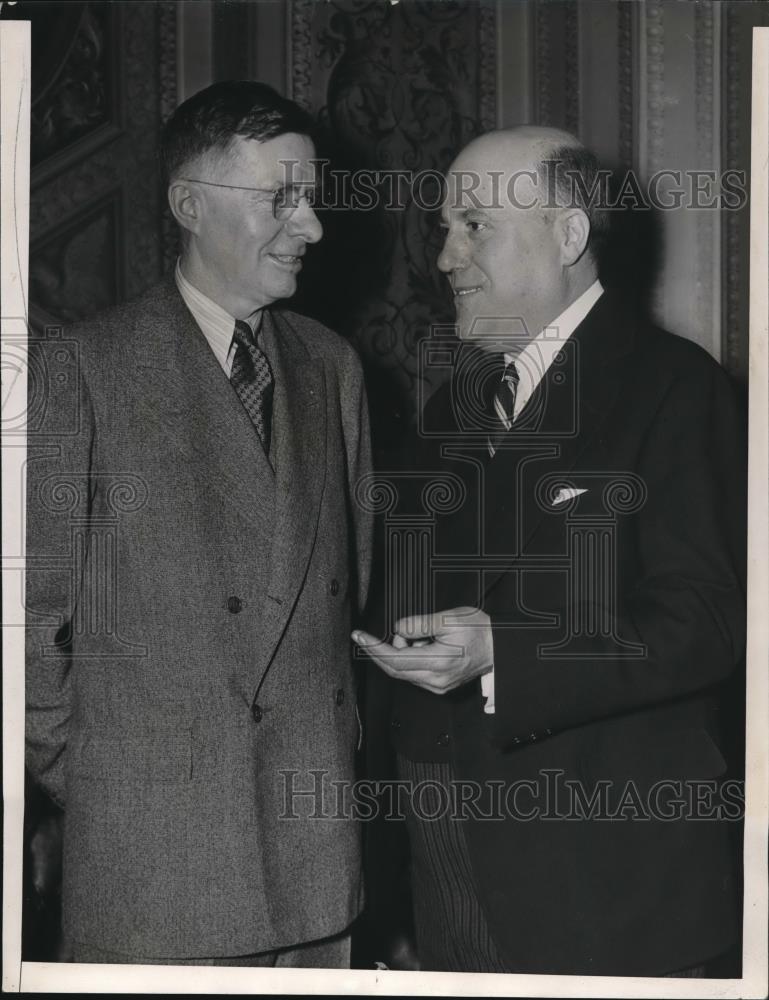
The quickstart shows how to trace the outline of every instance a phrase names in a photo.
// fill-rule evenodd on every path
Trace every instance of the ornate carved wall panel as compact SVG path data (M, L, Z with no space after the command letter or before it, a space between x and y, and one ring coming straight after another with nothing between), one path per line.
M103 310L123 298L123 278L121 233L123 216L120 192L116 191L97 206L91 206L67 220L30 249L29 278L29 296L35 307L67 324Z
M4 5L3 16L32 17L33 92L32 97L32 194L30 208L30 311L33 316L64 322L84 317L125 297L133 297L154 283L174 257L174 238L164 218L164 199L160 196L156 152L160 121L175 106L175 58L176 5L172 3L84 3L18 4L12 9Z
M88 151L116 137L122 125L122 110L120 96L120 7L73 2L54 12L52 3L32 6L32 46L37 55L33 67L33 101L31 115L31 165L33 169L33 184L37 184ZM57 31L51 31L50 24L56 22Z
M461 147L474 135L495 125L495 9L485 2L413 2L394 5L356 0L335 0L322 4L299 0L290 6L291 96L320 116L332 167L354 170L407 171L410 178L427 171L443 172ZM453 312L435 262L442 241L436 211L426 211L423 205L434 202L435 188L428 179L416 201L408 178L399 187L398 207L323 213L326 236L323 253L312 255L304 276L304 298L336 328L355 341L373 372L374 415L386 424L404 404L413 411L417 381L417 344L434 323L450 323ZM376 191L387 202L392 179L381 179ZM428 375L427 385L434 388L438 376Z
M536 88L535 121L539 124L564 128L573 132L579 130L580 122L579 8L575 0L535 0L535 66Z

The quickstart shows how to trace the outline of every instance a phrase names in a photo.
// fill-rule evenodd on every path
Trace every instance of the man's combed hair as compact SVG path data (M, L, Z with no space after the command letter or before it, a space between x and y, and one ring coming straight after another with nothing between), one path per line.
M282 96L270 86L256 81L228 81L213 84L189 98L175 110L163 127L160 145L160 158L163 177L165 183L176 177L188 162L214 149L226 155L235 137L265 141L287 133L295 133L312 136L315 125L311 115L294 102Z
M608 181L609 173L601 170L596 156L585 147L562 145L550 151L545 159L538 166L539 181L542 185L546 200L551 197L559 207L578 208L585 212L590 223L590 233L588 247L594 261L598 263L608 240L610 228Z

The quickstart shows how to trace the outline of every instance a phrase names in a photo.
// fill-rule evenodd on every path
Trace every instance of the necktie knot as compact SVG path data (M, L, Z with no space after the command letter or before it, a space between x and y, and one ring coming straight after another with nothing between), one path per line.
M506 365L501 379L509 384L513 383L517 388L520 378L515 362L513 361Z
M255 345L255 338L251 327L245 320L236 320L233 335L233 339L237 345L248 350Z
M512 426L515 415L515 405L519 379L519 373L514 362L505 365L493 397L493 416L496 427L488 436L487 443L489 454L492 458L504 439L506 434Z

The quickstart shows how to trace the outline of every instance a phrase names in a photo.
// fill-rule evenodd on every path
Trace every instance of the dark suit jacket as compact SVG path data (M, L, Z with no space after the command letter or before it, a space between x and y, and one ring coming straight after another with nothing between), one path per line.
M357 478L369 468L367 417L360 365L350 345L312 320L281 310L264 312L264 334L276 376L271 470L251 421L171 281L138 300L70 330L54 353L72 358L64 388L51 377L48 420L29 438L27 553L27 761L32 774L64 808L64 921L71 940L140 957L195 957L247 954L316 939L343 930L360 906L359 835L353 821L307 818L314 801L283 793L313 786L310 768L325 772L324 781L351 779L359 734L349 638L352 617L367 591L370 521L353 500ZM33 355L44 356L44 344L32 344Z
M513 972L656 975L698 963L728 948L737 935L737 892L727 822L682 818L673 798L692 796L696 781L716 783L727 767L721 749L719 686L742 660L745 637L745 453L742 420L728 376L701 348L628 316L619 302L606 292L567 344L491 463L484 458L485 432L473 433L453 386L440 388L427 406L419 439L410 445L412 483L420 488L433 470L456 481L454 511L436 515L431 597L419 605L397 584L391 603L399 614L464 605L483 607L493 626L496 714L484 715L478 680L440 698L404 682L372 684L373 706L389 701L390 736L397 750L413 759L450 759L459 779L477 783L483 792L467 814L467 836L479 895L496 942ZM587 492L562 504L553 503L557 490L567 486ZM496 782L503 795L501 810L490 802ZM733 792L724 812L739 815Z

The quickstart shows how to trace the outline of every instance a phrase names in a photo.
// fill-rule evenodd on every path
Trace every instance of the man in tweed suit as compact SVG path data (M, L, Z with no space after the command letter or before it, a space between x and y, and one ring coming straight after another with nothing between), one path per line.
M311 120L299 107L258 82L217 83L181 104L164 128L162 151L171 210L180 227L183 247L174 276L136 301L76 326L67 337L78 368L63 390L51 393L51 433L29 439L27 558L27 763L34 777L64 809L63 927L74 961L343 967L349 964L349 927L360 908L359 834L352 820L307 818L315 804L301 795L314 768L328 781L350 781L359 730L349 644L349 624L366 596L370 526L354 500L356 482L369 468L367 413L359 361L347 343L314 321L270 305L293 294L305 249L323 235L310 198L313 182ZM78 412L75 434L58 430L55 409Z

